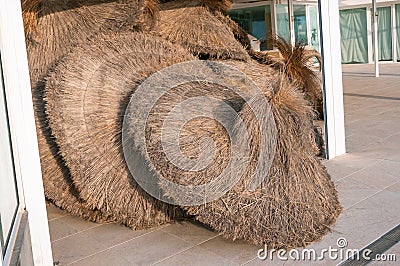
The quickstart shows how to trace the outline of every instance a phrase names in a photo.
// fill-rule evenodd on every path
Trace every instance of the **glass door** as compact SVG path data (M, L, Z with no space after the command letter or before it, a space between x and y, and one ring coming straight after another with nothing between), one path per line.
M7 101L5 93L3 78L3 71L1 65L1 55L0 58L0 151L1 149L0 156L0 235L1 255L2 253L1 261L3 261L7 248L11 233L19 206L19 202L13 158L10 134L10 128L7 109Z

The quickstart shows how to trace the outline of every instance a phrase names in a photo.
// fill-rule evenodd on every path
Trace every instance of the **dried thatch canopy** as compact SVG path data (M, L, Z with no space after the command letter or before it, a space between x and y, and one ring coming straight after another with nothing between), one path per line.
M159 225L181 216L182 212L175 206L168 205L148 196L134 181L128 170L122 153L121 134L122 120L129 96L146 77L164 67L195 58L185 50L156 37L137 32L110 37L106 36L96 40L91 44L83 45L65 58L57 67L46 84L46 109L54 135L60 147L60 151L71 172L72 179L79 191L82 198L93 208L98 209L103 213L115 220L137 229Z
M160 36L174 43L179 44L186 48L193 54L202 58L230 59L243 60L248 60L248 55L244 48L236 39L230 26L224 21L220 19L221 14L218 15L211 9L201 1L179 0L161 4L159 21L155 30Z
M244 239L257 244L265 243L272 247L287 247L302 246L319 239L326 233L341 211L335 188L326 170L315 156L314 129L312 123L314 112L300 91L295 89L296 81L285 78L272 67L252 61L247 53L248 39L239 26L223 14L232 1L190 0L163 1L159 14L157 0L131 0L116 2L109 0L67 1L47 0L23 0L23 6L25 27L27 32L27 46L35 106L41 159L46 196L60 206L74 213L95 221L104 220L120 222L136 229L160 225L185 216L184 211L228 237L235 239ZM194 59L193 54L201 58L226 59L225 64L238 69L254 80L265 96L271 105L271 112L265 108L250 109L248 103L256 103L261 99L254 96L242 98L218 83L194 81L176 86L160 98L152 109L143 132L146 145L146 165L154 165L157 173L168 180L187 185L208 183L229 165L233 145L226 127L211 119L201 116L187 122L181 129L179 151L189 157L198 157L204 135L217 144L212 164L199 171L183 171L170 162L163 149L162 132L167 113L184 99L205 95L228 102L247 127L241 131L233 131L235 140L240 143L249 141L249 162L239 180L226 194L214 201L194 206L179 207L170 205L148 195L133 179L124 158L122 140L122 121L131 95L142 82L152 74L166 67ZM269 171L261 171L266 177L261 186L251 191L247 188L257 167L259 156L270 156L272 165ZM277 133L276 145L263 142L270 134L266 129L271 121L276 125ZM159 21L153 32L163 38L135 31L150 27L158 15ZM158 184L166 195L177 198L182 197L162 182ZM130 137L138 139L138 132L131 123ZM183 69L184 76L193 77L192 69ZM230 127L236 128L238 121L227 119ZM300 53L298 62L303 63L304 54ZM142 112L140 106L128 106ZM215 114L222 111L214 106ZM263 146L268 148L264 154Z
M68 0L64 1L50 0L25 0L22 4L24 22L27 35L27 49L32 81L37 82L53 64L54 64L64 55L80 44L87 42L101 31L104 32L111 29L114 33L123 30L133 30L145 28L154 23L155 7L153 1L137 0L132 0L121 2L116 2L113 0L92 0L84 1Z
M150 26L154 21L154 16L157 7L153 1L135 0L126 1L122 3L109 0L90 0L86 1L68 0L64 1L48 0L22 0L22 8L26 37L28 58L36 117L36 122L43 178L46 197L51 200L57 205L73 213L96 221L103 218L98 211L92 211L85 205L85 201L78 194L69 175L69 169L65 167L53 138L44 112L43 91L43 78L51 67L55 65L59 59L81 44L89 41L101 31L113 30L117 32L124 30L133 30Z
M234 106L238 106L239 115L246 123L251 142L250 163L238 183L218 200L196 206L183 206L186 211L200 221L232 239L244 239L256 244L266 243L270 247L295 247L302 246L319 239L327 232L341 210L334 185L324 167L315 156L314 132L312 122L313 112L302 94L284 78L280 78L272 68L253 62L224 61L224 63L237 68L251 77L265 93L272 106L272 112L278 133L274 159L270 170L262 186L253 191L247 189L254 172L260 151L261 137L270 132L259 130L262 126L255 117L263 117L267 111L263 109L253 110L246 104L240 107L240 102L234 101L235 95L215 84L207 82L201 85L197 82L187 83L175 88L158 100L146 122L146 151L140 146L139 151L155 168L157 172L169 181L185 185L199 185L211 182L227 167L230 157L231 142L225 129L212 119L201 117L189 121L180 131L180 151L190 158L199 156L199 144L201 139L206 137L214 139L216 147L213 160L208 167L197 171L186 171L178 168L167 157L162 143L163 127L167 115L179 102L198 95L205 95L228 101ZM177 202L181 202L185 196L175 190L160 178L160 184L167 195ZM135 114L129 121L132 142L140 138L140 130L134 129L137 123ZM239 131L237 137L240 142L246 143L246 136ZM258 99L246 99L249 102ZM136 107L130 106L130 112ZM268 123L263 119L260 123ZM149 91L149 98L153 97ZM174 128L181 128L178 124Z

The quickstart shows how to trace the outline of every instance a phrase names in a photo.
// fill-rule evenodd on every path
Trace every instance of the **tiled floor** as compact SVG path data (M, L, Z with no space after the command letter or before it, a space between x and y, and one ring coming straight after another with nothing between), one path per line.
M373 78L373 65L343 66L346 135L348 154L329 161L324 162L337 186L344 210L333 229L323 240L306 247L318 250L331 246L336 247L337 238L346 238L349 248L362 248L395 226L400 223L400 64L382 64L381 69L382 73L379 79ZM233 242L222 238L215 233L195 223L185 222L168 225L144 231L132 231L119 225L109 224L94 224L69 215L49 204L48 213L54 260L59 265L190 265L267 265L272 261L262 261L257 258L258 247L250 245L242 241ZM385 252L395 254L400 262L400 243ZM340 261L327 259L322 264L335 265ZM271 263L278 265L284 263L276 260ZM309 264L309 262L298 262L297 264ZM385 261L384 265L391 264ZM284 264L295 263L291 261Z

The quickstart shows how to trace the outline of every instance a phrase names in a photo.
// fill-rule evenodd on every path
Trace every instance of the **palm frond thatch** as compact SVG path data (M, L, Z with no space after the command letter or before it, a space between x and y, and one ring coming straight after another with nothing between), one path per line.
M63 61L59 63L46 84L46 111L52 131L60 148L60 152L70 170L73 181L78 190L81 197L94 209L98 209L104 214L116 221L135 229L147 228L169 222L182 216L182 212L178 207L169 205L148 196L135 182L129 172L122 151L121 135L122 121L129 96L140 83L149 75L166 66L195 58L185 50L153 36L138 32L134 33L100 37L90 44L83 45L67 56Z
M218 200L196 206L183 206L186 211L200 221L231 239L243 239L256 244L266 243L270 247L282 247L286 248L304 246L321 238L329 229L339 215L341 208L334 185L324 167L314 155L313 130L311 119L313 111L304 97L286 78L267 66L252 62L224 61L224 63L237 68L252 77L265 93L272 106L272 111L278 132L277 144L273 164L262 186L253 191L248 191L248 185L256 166L260 150L261 134L268 134L261 131L254 112L259 112L257 117L262 117L268 111L261 108L255 111L239 100L235 94L215 84L186 83L175 88L159 99L147 121L146 150L142 146L141 153L154 166L156 171L166 179L182 185L199 185L211 182L223 171L230 159L230 139L225 129L212 119L199 117L188 122L180 131L180 149L187 157L199 157L199 141L204 137L212 138L216 146L213 162L201 171L185 171L176 167L165 155L161 141L162 128L166 116L180 101L199 95L206 95L231 103L233 108L239 111L239 116L246 122L251 141L250 164L237 184ZM166 194L179 202L183 196L161 179L160 184ZM130 133L133 140L138 138L135 128L135 115L130 122L132 129ZM259 101L256 97L246 101ZM238 139L245 135L238 133Z
M236 40L231 28L217 17L212 10L206 6L199 0L192 1L188 0L177 0L160 5L160 20L158 24L155 28L157 34L169 41L181 45L189 50L193 54L202 58L231 59L242 60L247 61L249 57L243 46Z

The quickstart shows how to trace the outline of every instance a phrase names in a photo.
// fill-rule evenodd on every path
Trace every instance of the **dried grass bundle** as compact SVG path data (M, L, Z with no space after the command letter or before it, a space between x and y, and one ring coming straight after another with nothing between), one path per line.
M195 58L185 50L156 37L137 32L112 36L102 36L91 44L83 45L67 56L63 61L59 63L46 84L46 110L53 133L60 148L60 152L70 170L73 181L83 199L94 209L98 209L104 214L121 223L135 229L146 228L166 223L182 216L182 212L178 207L169 205L152 198L141 189L133 179L128 170L122 152L121 133L122 121L127 103L131 94L139 84L151 74L164 67Z
M146 151L140 151L154 166L158 173L168 180L184 185L200 185L212 181L223 171L230 159L230 140L225 129L212 119L200 117L190 121L181 129L179 147L183 154L191 158L199 157L199 141L205 137L212 138L216 144L215 157L211 164L200 171L185 171L176 167L165 155L161 139L161 130L167 114L181 101L199 95L206 95L229 102L232 106L246 122L251 142L250 163L238 183L222 197L212 202L196 206L183 206L186 211L200 221L231 239L243 239L256 244L266 243L270 247L295 247L304 246L321 238L335 221L341 210L334 185L324 167L314 154L313 126L311 122L313 111L304 97L285 77L281 76L270 67L253 62L224 61L228 65L233 66L251 76L264 92L272 107L272 112L278 132L277 144L273 163L269 173L264 173L267 177L260 187L253 191L247 189L256 166L260 150L261 136L268 132L260 132L260 126L254 117L261 117L268 111L263 109L251 110L243 100L258 102L260 98L248 99L241 99L218 85L210 83L200 84L196 82L183 84L161 97L147 120L146 143ZM160 181L165 194L180 202L182 195L171 189L166 182ZM133 139L137 139L137 131L133 130L129 132ZM245 134L238 133L239 142L245 142L244 138ZM267 123L264 119L261 123Z
M229 8L231 7L232 3L232 1L230 0L200 0L203 5L209 8L213 11L217 11L221 12L226 13Z
M37 25L38 14L41 12L41 4L42 0L22 0L22 7L23 13L22 13L24 25L24 29L26 34L35 30Z
M319 72L315 71L312 65L316 58L321 66L321 56L317 51L306 49L305 43L297 43L294 47L284 39L280 37L278 37L273 40L273 45L280 53L282 57L272 57L260 52L250 51L252 57L262 63L270 65L279 70L285 73L293 84L305 93L306 98L309 100L322 119L323 116L323 101L322 86Z
M64 1L50 0L33 1L25 0L22 4L23 15L25 19L24 23L27 30L27 49L32 81L36 82L42 78L48 70L51 67L64 55L73 50L73 48L81 44L89 41L100 32L104 32L108 31L117 32L128 30L136 30L148 27L154 23L157 5L153 1L137 0L132 0L117 2L113 0L89 0L85 1L71 0Z
M231 59L247 61L249 57L243 46L237 41L230 27L223 21L219 18L223 15L220 13L217 17L212 10L200 0L193 1L187 0L177 0L160 5L160 19L155 29L157 34L169 41L173 43L179 44L186 48L193 54L203 59L209 58L222 59Z
M26 35L27 50L34 104L36 115L36 123L45 193L46 197L60 207L69 211L74 214L79 215L94 221L108 219L97 210L91 210L80 196L73 184L68 170L59 154L58 147L54 140L44 111L43 92L44 83L43 78L49 70L53 66L66 54L70 52L77 46L83 43L88 42L102 30L106 31L113 30L117 32L128 29L137 29L141 21L152 16L145 15L141 16L143 1L135 1L117 2L105 0L93 0L85 1L69 0L65 1L45 0L23 0L22 4L23 16Z

